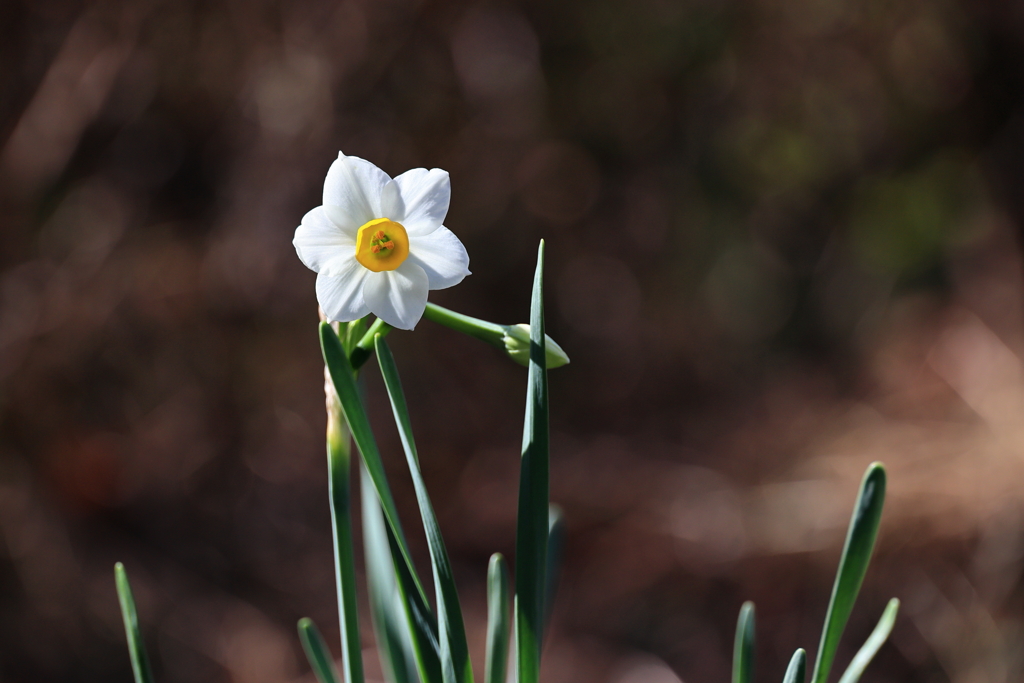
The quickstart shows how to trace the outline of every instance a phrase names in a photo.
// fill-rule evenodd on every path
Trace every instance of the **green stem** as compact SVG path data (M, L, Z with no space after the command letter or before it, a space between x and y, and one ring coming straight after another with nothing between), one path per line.
M374 339L378 336L384 337L394 328L378 317L362 337L350 354L350 361L353 368L357 371L369 358L374 348Z
M424 314L425 318L454 330L468 335L503 350L505 346L503 339L507 327L461 314L428 302Z
M351 440L349 432L337 400L329 401L327 443L329 482L329 493L336 569L337 593L340 616L343 665L346 683L363 683L363 672L356 591L351 509Z

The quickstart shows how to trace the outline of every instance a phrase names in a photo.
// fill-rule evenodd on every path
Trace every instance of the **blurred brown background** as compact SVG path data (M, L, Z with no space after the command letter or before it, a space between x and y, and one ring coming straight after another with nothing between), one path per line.
M549 329L574 361L553 373L553 495L569 519L566 567L545 663L548 682L659 683L725 681L737 608L746 597L758 602L760 680L779 680L793 648L814 650L859 475L876 458L890 465L890 494L877 554L839 656L843 667L893 594L904 604L894 635L866 676L869 681L996 683L1024 678L1024 282L1019 245L1024 216L1024 7L1020 3L913 0L402 1L4 2L0 4L0 679L12 681L129 681L131 675L113 586L112 564L122 559L131 573L159 681L312 682L294 632L296 618L311 615L337 644L322 432L324 421L313 281L289 244L302 213L319 204L325 172L339 149L369 159L393 175L416 165L450 170L454 195L447 223L468 246L474 275L433 301L502 323L525 322L536 242L548 239ZM525 372L485 346L427 323L390 338L407 386L425 472L461 582L475 657L481 662L486 557L496 549L512 556L517 462ZM375 370L369 371L370 400L410 529L416 509ZM364 638L371 679L378 670L368 629Z

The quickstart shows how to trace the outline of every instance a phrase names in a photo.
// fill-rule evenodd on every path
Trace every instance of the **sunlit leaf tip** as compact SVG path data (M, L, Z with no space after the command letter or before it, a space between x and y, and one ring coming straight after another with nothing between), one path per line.
M883 463L873 462L866 470L855 505L836 576L812 676L812 683L825 683L831 670L837 648L863 581L875 545L886 493L886 472Z
M753 679L755 636L755 608L753 602L747 601L742 605L737 622L737 626L734 644L733 667L733 683L750 683Z
M139 628L136 606L125 568L121 562L116 562L115 567L115 584L121 609L134 679L136 683L151 683L153 678L148 658Z
M510 626L510 587L508 567L504 557L499 553L494 553L490 559L487 576L487 603L488 607L486 655L485 662L485 683L503 683L505 679L508 657Z
M892 598L888 604L875 628L851 662L849 666L840 679L839 683L856 683L888 638L894 626L900 603L897 598Z
M807 659L805 650L802 648L796 650L789 663L782 683L804 683L806 674L806 663Z
M298 632L302 646L317 679L321 683L338 683L340 679L334 661L322 636L310 618L301 618L298 623Z

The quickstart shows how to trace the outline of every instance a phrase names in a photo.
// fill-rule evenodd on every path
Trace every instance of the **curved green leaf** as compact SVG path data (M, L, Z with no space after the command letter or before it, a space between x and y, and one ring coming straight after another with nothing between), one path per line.
M544 617L545 628L550 621L559 582L565 539L565 523L562 509L555 505L549 505L548 538L546 562L546 575Z
M509 598L510 586L507 564L501 553L494 553L490 559L487 578L487 596L488 612L485 669L485 683L502 683L506 680L510 626L510 602Z
M322 636L310 618L301 618L298 623L298 632L303 649L317 678L320 683L339 683L340 679L334 661Z
M863 479L851 521L832 592L812 677L812 683L825 683L829 675L840 639L848 620L868 567L876 539L884 502L886 486L886 474L883 464L876 462L868 467Z
M369 494L373 486L365 469L361 466L362 512L363 540L367 582L372 621L376 637L378 652L386 681L390 683L413 683L417 680L415 670L418 666L406 608L397 584L395 562L388 539L387 527L377 496ZM438 664L434 681L440 679L440 669Z
M543 273L544 241L540 242L532 294L530 326L531 330L530 357L519 492L515 572L516 597L515 604L517 679L520 683L537 683L539 676L545 606L548 529L549 480L549 447L548 392L543 301Z
M421 473L408 410L394 358L383 338L378 337L375 341L375 349L411 475L427 540L435 588L441 659L444 683L472 683L473 677L460 602L449 559L432 504Z
M352 526L351 493L351 439L336 405L329 400L327 447L329 495L335 565L336 590L340 623L343 667L347 683L362 683L364 679L360 636Z
M319 327L322 353L338 397L349 430L362 456L362 462L374 489L386 522L387 540L393 556L398 587L407 613L421 675L425 683L439 683L441 679L438 660L437 623L412 562L393 497L388 484L383 464L362 400L355 382L355 374L340 340L328 323L322 322ZM375 324L366 335L373 332Z
M115 566L115 583L121 609L132 668L136 683L152 683L154 679L152 673L142 637L140 633L135 602L123 563L117 562Z
M864 671L887 639L893 628L900 604L898 598L892 598L888 604L875 628L851 662L849 666L840 679L839 683L857 683Z
M751 683L753 679L755 634L755 608L753 602L747 601L742 605L738 619L734 643L733 666L732 683Z
M405 564L423 603L426 604L426 596L416 574L407 546L395 503L387 481L383 463L364 407L355 382L353 367L345 353L341 342L329 324L322 321L319 328L322 352L351 434L362 456L363 462L370 476L383 510L386 519L399 544L401 559Z
M437 622L430 608L416 589L414 577L410 575L408 566L399 559L401 548L397 538L389 525L384 525L391 556L395 559L393 564L399 591L400 603L405 613L412 639L417 668L423 683L441 683L443 678Z
M806 674L806 651L801 648L796 650L791 659L784 677L783 683L804 683Z

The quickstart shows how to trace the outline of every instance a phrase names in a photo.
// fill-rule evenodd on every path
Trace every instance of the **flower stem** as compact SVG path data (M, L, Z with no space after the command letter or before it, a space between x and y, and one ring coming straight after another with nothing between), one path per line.
M369 358L374 348L374 339L378 336L384 337L394 328L378 317L362 337L350 354L350 359L353 369L358 370Z
M516 363L528 367L531 347L529 326L524 324L514 325L500 325L468 316L428 303L423 317L501 349ZM557 368L569 363L569 358L558 344L545 334L548 369Z
M468 335L498 348L505 349L505 344L503 340L507 327L461 314L428 302L424 313L424 317L434 322Z

